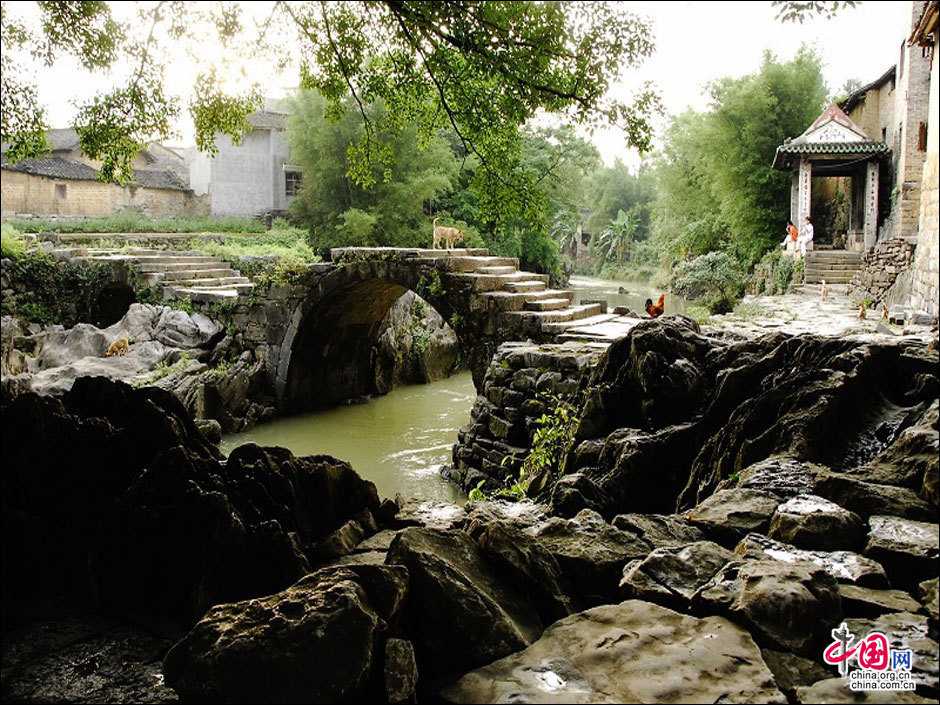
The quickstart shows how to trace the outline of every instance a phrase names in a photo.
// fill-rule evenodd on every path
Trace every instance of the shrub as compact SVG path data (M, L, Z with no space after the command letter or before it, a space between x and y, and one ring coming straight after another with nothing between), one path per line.
M671 287L672 291L690 300L701 302L713 314L727 313L732 310L736 301L744 294L744 276L734 259L725 252L711 252L680 264L674 271Z
M797 259L781 251L774 250L766 254L757 264L748 282L748 291L753 294L778 295L787 293L791 285L802 281L803 267L803 259Z
M97 233L143 233L152 232L185 233L209 232L220 233L263 233L266 229L264 223L252 218L231 216L227 217L216 217L204 216L153 218L136 211L126 211L108 216L73 220L45 219L13 219L9 222L22 232Z
M21 232L8 223L3 223L0 227L0 248L3 258L16 258L22 256L25 252L25 241Z

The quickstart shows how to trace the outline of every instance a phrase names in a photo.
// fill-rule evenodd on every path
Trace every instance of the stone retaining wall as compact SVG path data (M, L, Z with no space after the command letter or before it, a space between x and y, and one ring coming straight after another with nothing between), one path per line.
M603 346L575 343L556 344L506 343L499 347L485 375L482 392L473 406L470 423L458 432L458 441L453 448L453 466L445 473L449 479L468 491L483 481L488 489L498 489L509 478L518 476L519 465L529 452L533 434L537 428L537 419L550 410L555 400L573 401L585 386L603 351Z
M896 237L877 244L863 256L861 267L850 282L847 293L851 298L860 300L869 297L877 304L883 303L886 294L900 274L911 269L914 256L915 245L906 238Z

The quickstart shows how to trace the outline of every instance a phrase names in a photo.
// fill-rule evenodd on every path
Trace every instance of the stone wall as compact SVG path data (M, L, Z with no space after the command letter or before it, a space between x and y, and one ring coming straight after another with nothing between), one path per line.
M63 216L107 216L124 209L134 209L155 217L171 216L200 215L207 213L207 202L190 191L175 189L158 189L82 180L62 180L4 169L2 179L2 212L5 217L21 214Z
M848 288L848 295L855 300L870 298L877 304L883 303L886 294L900 274L910 269L915 249L914 245L905 238L897 237L877 244L864 255L860 269L853 277Z
M938 112L940 77L938 69L938 55L940 51L940 44L935 40L932 54L931 85L935 86L930 96L928 132L927 157L924 163L921 195L917 253L914 266L911 305L914 310L937 316L940 311L938 284L940 276L940 245L938 241L938 222L940 215L938 196L940 161L938 157Z
M489 490L504 486L508 478L517 478L521 462L528 454L538 418L550 410L556 398L566 401L574 401L585 386L603 351L603 347L573 343L559 344L505 343L498 348L484 379L483 388L473 407L469 424L458 432L458 441L453 448L453 466L446 473L448 478L468 491L483 481Z

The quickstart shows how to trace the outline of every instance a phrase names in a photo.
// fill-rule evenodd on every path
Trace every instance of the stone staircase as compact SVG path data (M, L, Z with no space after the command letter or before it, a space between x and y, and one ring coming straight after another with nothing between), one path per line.
M122 262L133 266L139 274L139 281L147 286L159 288L164 298L187 298L193 301L203 303L230 301L251 290L255 286L249 279L220 258L193 251L142 249L109 250L105 249L85 249L71 257L74 261L99 262Z
M804 283L809 285L820 284L823 280L830 284L848 284L854 275L861 267L862 257L861 253L843 250L814 250L806 253Z
M604 321L614 317L606 314L607 306L605 301L574 304L574 291L550 288L548 275L520 271L518 258L492 256L485 250L449 251L453 254L442 255L437 251L430 250L416 258L416 262L427 261L442 262L450 275L468 282L472 291L476 294L488 309L500 313L503 321L521 334L537 339L556 336L572 326Z

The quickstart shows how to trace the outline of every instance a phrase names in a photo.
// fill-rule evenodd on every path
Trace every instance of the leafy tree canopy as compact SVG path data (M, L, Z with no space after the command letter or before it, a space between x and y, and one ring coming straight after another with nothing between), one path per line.
M861 3L857 0L805 1L775 0L771 3L778 9L777 19L783 22L795 22L802 23L814 17L819 16L829 19L835 16L844 9L855 7Z
M37 2L42 26L31 29L4 4L1 35L3 44L2 139L10 143L10 159L40 155L46 119L35 88L23 70L23 58L30 54L50 66L66 55L77 56L86 70L120 72L131 67L125 81L114 90L93 96L79 106L76 124L84 153L102 162L102 177L122 181L130 176L133 157L148 140L169 138L182 106L164 87L162 60L184 39L197 46L218 42L236 51L272 54L282 66L299 57L302 87L316 89L325 97L327 117L341 120L351 96L364 127L347 149L346 162L351 181L364 188L391 179L396 154L395 139L410 130L421 147L429 145L441 127L449 127L465 152L479 162L474 172L477 189L488 194L480 207L511 219L520 217L536 186L522 163L523 139L518 128L540 113L550 112L589 129L602 123L621 126L629 143L643 150L650 148L649 116L659 106L654 92L645 88L629 103L608 98L609 87L654 50L648 23L613 2L421 2L368 0L363 2L272 2L265 22L248 26L240 3L159 2L140 5L138 22L118 23L105 2ZM188 108L194 121L198 148L211 151L216 131L238 140L248 128L246 116L261 104L257 86L234 96L224 91L217 74L209 70L195 78L194 98ZM385 106L380 112L369 110L375 103Z
M720 80L711 85L712 109L704 113L687 113L675 119L666 136L666 146L658 167L658 189L654 220L657 239L675 261L720 248L729 250L744 266L752 266L780 237L789 214L790 174L773 170L771 166L776 148L787 138L800 134L821 112L827 93L821 70L821 59L815 51L804 46L791 61L781 62L768 52L758 72L741 78Z

